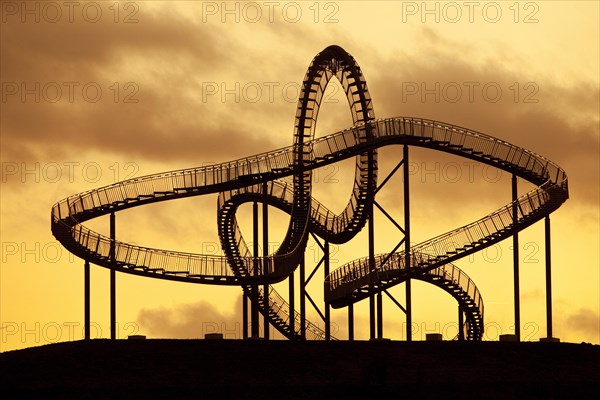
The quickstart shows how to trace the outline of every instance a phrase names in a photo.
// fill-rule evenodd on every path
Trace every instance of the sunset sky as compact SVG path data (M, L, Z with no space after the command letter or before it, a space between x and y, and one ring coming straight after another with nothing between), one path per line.
M83 261L69 254L50 234L51 205L67 196L132 177L232 160L292 144L294 117L300 85L311 59L328 45L338 44L351 53L363 70L373 101L376 117L412 116L439 120L488 134L543 155L564 168L569 178L570 199L551 216L554 335L563 341L600 343L599 120L599 5L596 1L480 2L360 2L143 2L3 2L0 30L0 119L2 175L1 188L0 351L83 338ZM117 314L119 338L135 333L154 338L197 338L217 328L231 338L241 338L241 289L164 281L117 273ZM471 161L425 149L410 148L412 242L417 243L475 220L510 202L510 175ZM220 255L216 218L216 194L132 208L117 214L117 239L143 246ZM512 239L455 263L475 281L485 301L485 340L497 340L499 334L513 333ZM535 341L546 336L544 232L542 221L521 233L521 339ZM457 305L447 293L422 282L413 282L414 340L424 340L426 333L440 332L449 340L456 334ZM336 212L342 210L351 192L354 160L347 160L315 172L313 196ZM109 270L92 266L92 337L109 337ZM317 136L326 135L353 125L345 98L334 83L329 87L318 121ZM377 201L402 224L402 179L398 175L378 194ZM369 253L364 231L354 241L333 248L332 269ZM402 237L380 212L375 215L376 253L389 252ZM404 315L387 298L384 304L384 337L405 338ZM282 240L290 217L275 209L271 210L269 238L273 245ZM388 147L379 151L380 180L401 160L402 147ZM367 300L355 306L355 330L357 339L369 339ZM335 337L347 338L346 309L332 311ZM251 205L243 205L237 213L243 231L251 236ZM322 306L323 276L320 271L309 285L308 291ZM311 239L305 256L311 271L321 254ZM87 226L108 235L108 216L88 222ZM403 304L404 284L390 290ZM520 180L520 195L533 187ZM309 320L319 323L317 314L309 307ZM287 282L276 285L286 297Z

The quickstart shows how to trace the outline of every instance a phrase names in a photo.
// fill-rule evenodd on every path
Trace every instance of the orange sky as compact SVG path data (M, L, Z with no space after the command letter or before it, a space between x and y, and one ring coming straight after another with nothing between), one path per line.
M220 2L82 2L77 7L60 2L15 2L3 1L0 30L1 236L0 302L1 351L83 337L83 262L69 255L50 234L51 204L73 194L135 176L240 158L291 144L298 88L313 56L331 43L341 45L356 58L367 79L377 117L411 116L435 119L481 131L546 156L564 168L569 176L570 198L552 217L554 333L564 341L600 343L599 206L599 11L597 2L480 2L473 9L461 2L430 2L425 10L421 2L286 2L228 3L226 10ZM135 332L154 337L198 337L217 326L231 337L241 336L240 289L169 282L118 273L118 333L121 338ZM419 148L411 150L412 240L416 243L479 218L510 201L510 176L467 160ZM117 214L117 239L151 247L219 254L215 195L145 206ZM496 340L499 333L512 333L512 256L510 240L455 263L477 283L485 302L486 340ZM534 340L545 336L544 236L541 222L521 233L521 314L523 340ZM456 333L456 305L451 296L418 281L413 284L413 315L417 341L434 330L450 338ZM346 204L353 178L353 161L345 161L315 173L313 195L336 212ZM95 266L92 271L92 335L108 337L108 270ZM349 127L352 121L343 97L332 85L320 114L317 136ZM336 248L332 268L368 254L364 231L354 241ZM398 176L378 196L378 202L402 222L401 181ZM376 252L389 252L401 237L380 213L376 215ZM385 303L384 337L404 339L404 315L389 302ZM274 243L282 239L289 217L273 209L269 237ZM356 305L356 338L368 338L368 303ZM380 177L400 160L400 147L380 150ZM347 337L345 310L331 312L340 338ZM242 206L237 214L243 231L250 232L251 207ZM308 287L315 300L322 301L322 274ZM90 221L90 227L108 234L108 218ZM312 266L319 252L311 241L306 255ZM397 299L404 300L404 286L391 289ZM530 187L520 183L521 194Z

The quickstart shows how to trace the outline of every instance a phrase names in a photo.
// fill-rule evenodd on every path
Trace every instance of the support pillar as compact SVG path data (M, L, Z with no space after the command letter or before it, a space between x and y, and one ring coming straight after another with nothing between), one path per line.
M459 303L458 308L458 334L460 342L465 340L463 325L464 327L464 314L462 308Z
M383 339L383 309L382 292L378 292L377 297L377 302L376 307L377 305L377 338L379 339Z
M369 151L368 156L368 211L368 240L369 262L369 269L370 273L369 282L369 316L370 338L372 341L376 336L376 316L375 297L374 293L375 289L375 284L372 280L373 273L375 269L374 248L374 215L373 211L374 193L373 183L374 173L373 169L374 165L373 151Z
M243 340L248 339L248 297L244 289L243 288L242 303L242 315L243 323L242 330Z
M515 338L517 342L520 342L520 300L519 277L519 236L517 231L513 235L513 248L514 292L514 326ZM518 199L517 182L517 176L513 174L512 179L512 196L513 204L512 208L513 218L513 225L518 221L518 209L516 201Z
M372 195L373 203L405 237L390 251L388 256L384 259L380 265L382 267L388 262L392 254L396 253L402 244L405 243L405 255L404 260L407 271L409 274L410 262L410 217L409 213L410 207L409 203L408 174L408 146L404 146L402 159L392 170L383 181L375 190L375 195L382 189L398 170L400 167L404 166L404 206L405 212L404 217L406 225L404 229L400 226L388 212L386 212ZM385 289L378 292L377 297L376 311L377 317L377 339L383 339L383 292L407 315L407 340L411 340L412 327L410 311L411 301L411 294L410 279L406 279L406 289L407 305L409 312Z
M110 257L111 261L110 278L110 331L111 339L114 340L116 339L116 241L115 213L111 211L110 216Z
M289 277L289 329L292 334L292 338L295 338L295 291L294 272L292 272Z
M84 336L85 340L90 340L90 266L89 261L85 260L84 265Z
M407 286L405 287L406 293L406 303L405 307L406 311L406 340L410 342L412 339L412 305L411 298L412 300L411 287L411 280L408 278L405 284Z
M325 318L325 340L327 341L331 340L331 334L330 311L330 304L325 302L325 310L324 314ZM329 242L325 240L324 245L324 276L327 277L330 272L330 261Z
M268 233L268 186L267 182L263 182L263 195L262 212L263 244L264 269L265 283L269 272L269 265L268 258L269 254ZM269 288L269 284L266 282L263 286L263 294L264 298L263 305L264 308L263 313L263 321L264 339L267 341L270 337L269 308L270 310Z
M258 285L254 284L251 287L252 300L251 298L251 337L256 340L259 336L259 321L258 298ZM254 276L258 275L258 270L259 264L258 260L259 256L258 235L258 206L257 202L253 202L253 244L254 266Z
M403 145L403 173L404 195L404 213L405 247L405 268L409 269L411 267L410 246L410 203L409 180L409 172L408 168L409 162L408 145ZM406 286L406 341L412 341L412 309L411 280L407 279L405 284Z
M348 305L348 340L353 342L354 338L354 319L353 304Z
M302 257L300 267L300 320L301 328L300 326L301 338L302 340L306 340L306 301L305 303L306 295L305 268L305 260L303 255Z
M551 247L550 224L550 217L546 215L545 220L545 250L546 272L546 300L547 338L553 338L552 323L552 306L551 263Z

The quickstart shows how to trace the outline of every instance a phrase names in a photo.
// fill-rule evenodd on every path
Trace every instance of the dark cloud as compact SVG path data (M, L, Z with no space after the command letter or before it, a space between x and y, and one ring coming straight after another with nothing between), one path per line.
M123 58L135 55L170 57L186 55L203 60L202 64L206 68L214 66L222 59L222 49L226 42L207 26L193 23L174 12L153 13L141 6L136 23L116 23L106 15L94 24L77 17L72 24L66 17L55 23L23 23L17 18L7 18L7 22L2 24L2 69L4 77L41 78L52 78L65 73L71 74L81 69L103 71L112 64L123 61Z
M378 116L410 116L436 120L462 126L494 136L547 157L565 169L570 178L570 186L574 198L589 204L598 204L598 155L600 134L598 123L599 93L594 82L575 82L569 86L561 86L545 80L540 80L524 71L514 71L507 67L512 61L509 56L488 61L483 67L470 64L467 59L445 56L449 45L457 52L468 54L471 49L446 41L426 30L423 45L425 56L416 58L400 53L383 56L375 62L380 67L367 75ZM429 164L449 159L436 152L419 153L420 161ZM488 198L496 198L499 193L494 187L487 187Z
M255 82L300 83L310 59L332 41L313 29L284 23L252 26L253 33L262 32L266 43L280 44L293 41L300 31L305 37L275 54L267 45L255 49L251 43L233 40L237 36L224 34L225 24L200 24L173 11L157 14L142 7L138 24L114 24L108 17L99 23L23 24L11 22L2 25L2 82L99 82L104 97L96 103L83 101L79 90L72 104L63 97L58 103L21 101L17 94L2 103L2 156L4 160L72 159L73 155L93 149L100 152L126 155L136 161L148 160L169 161L176 168L230 160L289 145L291 141L295 101L282 101L280 94L273 102L226 99L223 103L219 94L205 101L202 97L205 83L229 84ZM386 54L355 44L337 26L327 27L339 43L352 53L362 67L370 87L378 117L405 115L441 120L484 132L545 155L563 167L570 176L572 198L590 204L598 204L598 91L588 82L562 86L540 81L523 71L513 71L509 66L520 61L506 49L499 48L497 59L489 60L482 68L452 54L468 54L477 50L462 43L453 42L429 29L423 29L418 58L403 52L400 47ZM510 196L504 181L492 185L483 174L484 166L436 152L413 150L410 157L417 169L411 177L413 183L425 183L413 188L416 197L435 203L443 201L446 206L484 202L501 207ZM345 128L349 120L349 112L323 104L319 134ZM392 168L400 157L399 151L383 151L379 163L383 174ZM380 193L380 200L399 208L396 186ZM115 103L110 85L119 81L120 101ZM124 103L121 97L139 88L133 97L138 103ZM495 98L495 88L500 88L503 94L496 103ZM437 174L423 175L426 169L438 170ZM122 86L130 81L138 85L127 89ZM457 165L462 178L454 182ZM423 95L424 89L435 93Z
M17 18L2 25L2 55L0 64L3 85L2 118L2 155L4 159L19 161L44 157L67 158L90 149L131 155L143 159L166 160L179 159L187 165L204 161L222 161L267 150L274 147L269 141L260 139L261 127L246 122L257 107L243 108L244 104L202 103L202 83L216 80L215 72L226 68L232 57L227 40L213 27L192 23L174 13L155 14L147 12L140 16L140 22L133 24L114 24L108 17L96 23L21 24ZM22 99L23 88L32 89L38 94L28 94ZM96 101L96 87L100 88L102 96ZM14 96L8 93L16 87L18 91ZM84 92L83 88L91 84L91 88Z

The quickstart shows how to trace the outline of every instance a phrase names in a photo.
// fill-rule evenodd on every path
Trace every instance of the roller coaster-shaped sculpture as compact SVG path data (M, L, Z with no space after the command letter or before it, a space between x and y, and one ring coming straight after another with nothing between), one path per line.
M288 338L325 338L324 332L300 316L269 284L281 281L292 275L303 259L308 238L311 233L330 243L347 243L364 227L372 214L377 184L377 148L390 145L419 146L458 155L498 168L533 183L537 187L511 203L472 223L413 246L407 240L403 251L374 255L371 246L369 256L349 263L330 273L325 280L325 303L335 308L348 306L409 279L420 279L439 286L455 297L466 316L464 332L469 339L480 340L483 332L483 301L473 281L450 262L478 251L509 237L549 215L568 198L567 176L561 168L546 158L493 137L442 122L406 117L375 119L372 103L363 74L352 56L338 46L329 46L314 58L304 78L295 120L294 142L292 146L221 164L156 174L123 181L68 197L53 206L51 220L52 233L66 249L89 262L118 271L156 278L206 284L238 285L269 322ZM112 232L109 238L86 228L82 223L92 218L145 204L218 192L218 230L224 256L195 254L142 247L116 241ZM236 210L243 202L263 202L289 213L291 217L285 238L273 254L260 257L249 249L236 222ZM311 196L311 170L356 156L355 179L351 197L344 211L337 216ZM320 104L329 81L334 76L339 80L347 96L354 124L351 128L316 139L314 134Z

